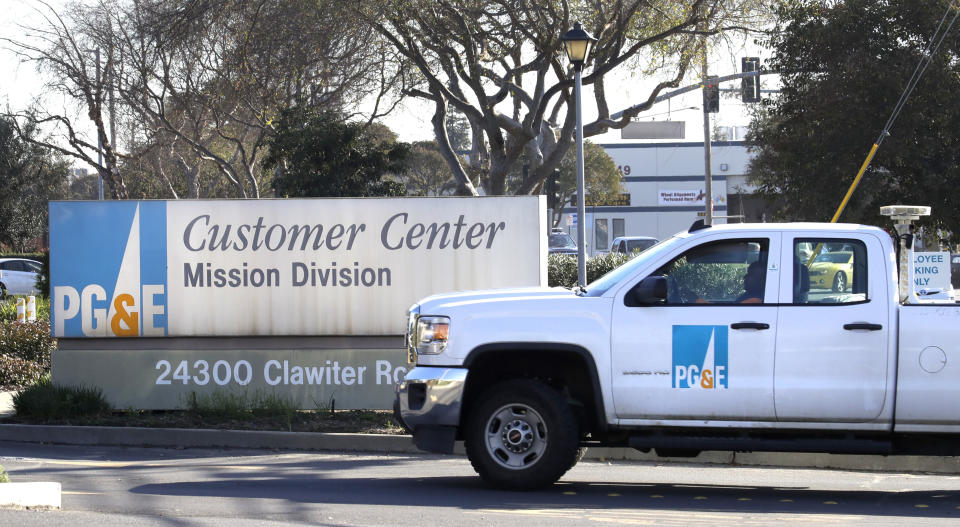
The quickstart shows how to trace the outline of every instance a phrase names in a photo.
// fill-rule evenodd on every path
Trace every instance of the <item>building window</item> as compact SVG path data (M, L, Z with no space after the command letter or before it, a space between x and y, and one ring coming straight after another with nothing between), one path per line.
M612 237L615 239L619 237L625 236L625 228L624 219L620 218L612 219Z
M595 219L595 234L594 238L595 242L595 251L605 251L609 250L609 246L610 240L608 234L608 219Z

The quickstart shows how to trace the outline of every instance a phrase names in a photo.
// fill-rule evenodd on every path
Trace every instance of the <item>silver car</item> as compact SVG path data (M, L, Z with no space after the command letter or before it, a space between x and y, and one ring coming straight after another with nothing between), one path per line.
M9 295L31 295L37 293L36 282L38 274L42 271L42 263L33 260L17 258L0 258L0 295L4 296Z

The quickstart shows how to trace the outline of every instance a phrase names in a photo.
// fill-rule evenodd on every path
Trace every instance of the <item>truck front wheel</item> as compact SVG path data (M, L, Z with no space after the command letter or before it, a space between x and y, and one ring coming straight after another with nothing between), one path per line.
M472 465L484 481L495 487L514 489L536 489L555 482L576 463L579 450L579 433L577 421L562 394L542 383L531 380L511 380L494 385L479 397L467 416L465 434L465 448Z

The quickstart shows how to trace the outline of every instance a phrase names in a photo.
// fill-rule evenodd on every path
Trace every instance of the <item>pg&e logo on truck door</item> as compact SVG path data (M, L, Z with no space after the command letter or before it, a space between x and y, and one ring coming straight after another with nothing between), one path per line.
M114 337L165 336L167 331L166 236L166 202L111 201L93 202L50 202L50 278L52 331L55 337Z
M686 389L728 389L728 327L724 325L713 326L707 325L675 325L672 329L672 387Z

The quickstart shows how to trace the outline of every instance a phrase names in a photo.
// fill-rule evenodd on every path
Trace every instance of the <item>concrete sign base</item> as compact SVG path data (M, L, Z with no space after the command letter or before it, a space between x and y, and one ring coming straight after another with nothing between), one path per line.
M194 398L202 402L214 394L230 394L251 403L273 395L290 400L301 409L391 409L394 396L394 386L408 370L401 337L287 337L283 338L205 339L60 339L58 350L52 355L52 377L55 384L100 387L112 408L175 409L187 407Z

